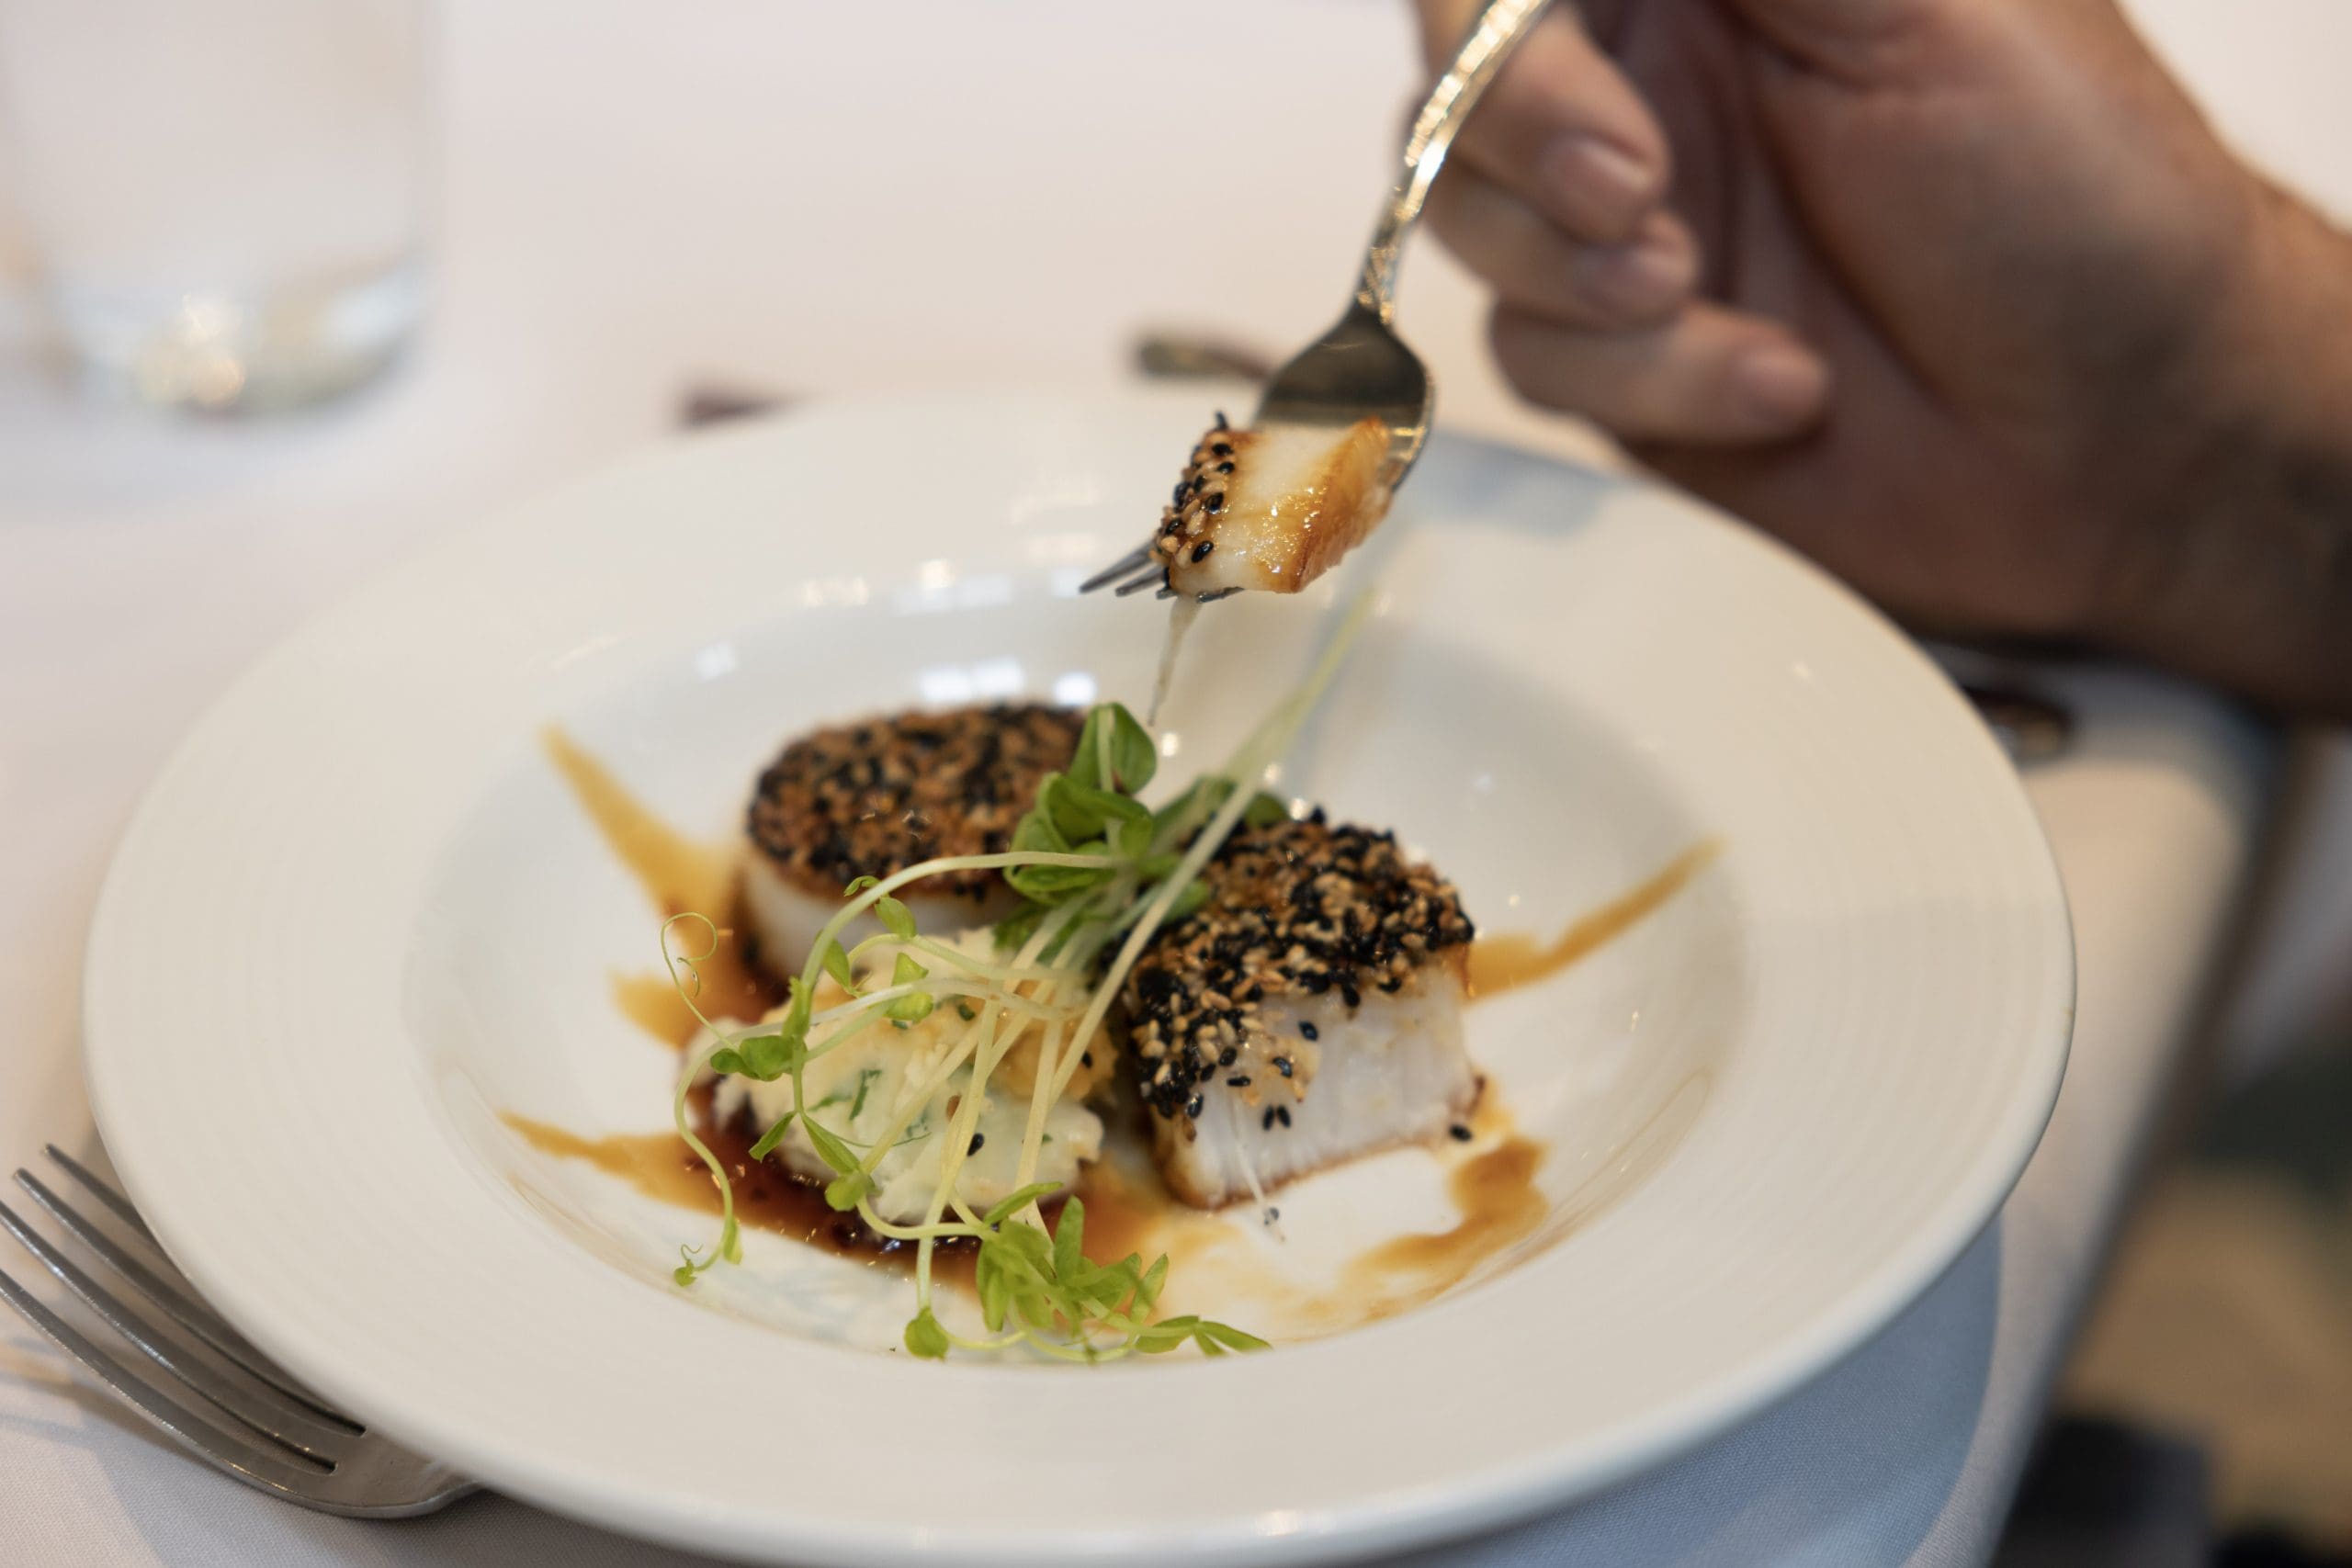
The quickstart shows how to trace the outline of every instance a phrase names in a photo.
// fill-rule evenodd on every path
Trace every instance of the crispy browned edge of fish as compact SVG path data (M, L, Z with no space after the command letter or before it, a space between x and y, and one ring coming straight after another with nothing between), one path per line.
M1381 491L1380 474L1388 446L1387 428L1378 418L1368 416L1352 426L1326 464L1327 488L1306 527L1293 531L1294 539L1304 539L1294 553L1290 592L1300 592L1344 557L1374 531L1387 512L1385 492L1374 503L1375 492ZM1335 513L1348 521L1345 527L1326 525Z

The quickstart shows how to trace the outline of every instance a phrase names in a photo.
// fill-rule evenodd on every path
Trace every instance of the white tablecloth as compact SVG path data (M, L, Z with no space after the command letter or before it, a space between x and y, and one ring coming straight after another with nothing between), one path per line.
M409 548L668 428L685 382L707 375L803 392L1004 379L1097 385L1121 372L1129 334L1147 321L1204 323L1277 345L1331 314L1387 162L1385 147L1413 70L1400 17L1369 0L1218 0L1143 15L1080 3L918 6L876 58L867 8L747 0L683 8L613 0L514 0L448 9L439 304L431 334L400 377L347 406L282 424L167 425L60 404L12 340L0 349L0 1161L90 1139L74 1040L80 937L114 833L171 744L239 668L296 623ZM1901 1323L1804 1393L1693 1456L1547 1522L1423 1560L1451 1563L1975 1563L1984 1559L2177 1059L2192 1001L2224 933L2261 816L2265 747L2209 700L2137 677L2086 671L2057 679L2086 721L2077 749L2029 779L2075 901L2082 987L2075 1060L2052 1130L1999 1222ZM354 1526L269 1504L158 1447L10 1318L0 1325L0 1559L102 1563L648 1562L660 1554L496 1498L406 1526ZM1480 359L1476 291L1431 249L1408 268L1405 324L1440 370L1451 422L1573 452L1588 440L1512 407ZM2317 100L2324 82L2308 72L2249 102L2248 141L2294 142L2279 104ZM2250 12L2344 33L2333 6L2272 0L2227 23L2260 37ZM1180 196L1236 167L1210 220ZM1217 38L1227 69L1201 81L1177 68ZM2145 7L2180 31L2200 25L2188 0Z

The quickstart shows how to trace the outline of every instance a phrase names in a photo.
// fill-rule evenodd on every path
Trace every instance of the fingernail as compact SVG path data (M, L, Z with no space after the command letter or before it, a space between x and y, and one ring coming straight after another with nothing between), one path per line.
M1772 344L1750 349L1734 366L1734 388L1743 408L1758 424L1779 427L1801 424L1816 416L1828 392L1827 369L1815 355L1793 345Z
M1620 220L1634 214L1653 197L1655 179L1652 171L1642 160L1610 142L1590 134L1577 133L1561 139L1548 155L1550 181L1575 215Z
M1586 282L1597 302L1618 315L1640 317L1671 310L1680 303L1696 278L1696 256L1690 247L1675 237L1654 235L1633 244L1585 252Z

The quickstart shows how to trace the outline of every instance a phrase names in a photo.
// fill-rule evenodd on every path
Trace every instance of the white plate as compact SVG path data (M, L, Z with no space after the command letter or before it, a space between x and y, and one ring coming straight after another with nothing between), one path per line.
M235 688L179 751L126 834L94 926L86 994L87 1075L109 1152L176 1261L257 1343L351 1409L513 1494L640 1534L753 1557L808 1562L1304 1560L1404 1545L1526 1514L1644 1466L1758 1408L1856 1344L1927 1286L1995 1211L2037 1140L2062 1075L2073 987L2065 907L2041 838L2006 761L1939 672L1871 612L1785 552L1668 494L1462 441L1434 444L1392 522L1334 585L1386 602L1283 784L1351 818L1393 825L1455 877L1485 928L1550 931L1710 836L1722 856L1666 907L1561 978L1475 1009L1471 1042L1522 1130L1545 1144L1544 1224L1437 1303L1367 1328L1217 1362L1184 1358L1100 1368L919 1363L888 1350L905 1285L770 1235L684 1294L665 1269L709 1224L519 1141L502 1111L593 1133L661 1127L668 1060L612 1011L607 979L653 959L655 921L546 766L536 736L557 720L671 818L721 837L779 738L820 717L1010 691L1142 697L1161 626L1148 604L1074 598L1074 581L1142 529L1205 411L1189 395L1139 394L1078 402L1023 397L866 401L680 444L525 508L402 571L304 632ZM1295 677L1334 617L1329 589L1295 603L1250 598L1205 617L1170 719L1181 775ZM1284 1194L1289 1252L1244 1233L1237 1244L1309 1273L1367 1236L1446 1225L1445 1151L1391 1156Z

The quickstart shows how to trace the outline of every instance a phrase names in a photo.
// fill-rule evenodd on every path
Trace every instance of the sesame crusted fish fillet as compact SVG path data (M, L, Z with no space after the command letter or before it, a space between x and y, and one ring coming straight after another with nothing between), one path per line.
M763 964L777 976L798 972L820 929L839 910L845 885L863 875L888 876L927 859L1003 852L1046 773L1068 766L1084 717L1071 709L1025 703L905 713L820 728L791 742L760 777L747 814L746 908ZM944 931L989 923L1010 913L1021 902L996 872L974 869L922 880L899 895L922 929ZM843 934L851 945L880 929L864 918Z
M1148 1107L1159 1164L1170 1190L1186 1202L1211 1209L1271 1190L1283 1181L1382 1148L1438 1137L1474 1109L1480 1082L1464 1048L1462 1021L1472 927L1451 884L1401 853L1391 834L1327 823L1317 816L1237 833L1204 872L1211 896L1202 909L1161 931L1138 961L1122 993L1130 1030L1129 1068Z
M1243 589L1295 593L1333 565L1372 531L1387 511L1389 492L1382 479L1390 440L1381 421L1370 417L1348 428L1275 423L1253 429L1227 429L1221 422L1196 445L1152 541L1153 552L1166 567L1169 586L1186 595L1213 595Z

